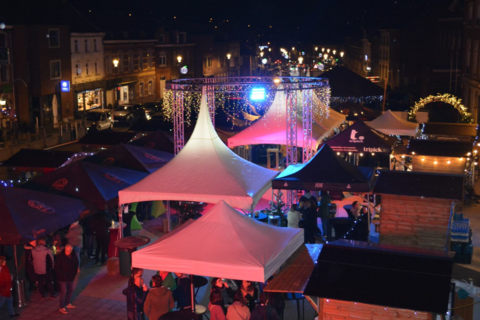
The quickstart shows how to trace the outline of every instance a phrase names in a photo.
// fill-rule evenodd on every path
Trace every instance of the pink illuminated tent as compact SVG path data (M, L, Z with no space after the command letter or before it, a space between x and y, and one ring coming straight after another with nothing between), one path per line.
M214 277L265 282L304 242L303 229L278 227L259 222L242 214L221 200L220 202L202 217L195 221L191 220L172 232L164 236L150 245L138 251L132 253L132 267L153 270L161 270Z
M406 120L402 119L393 113L389 110L388 110L377 118L372 121L368 123L369 126L385 134L390 135L411 136L415 136L418 125L417 123L410 122Z
M286 97L284 91L278 91L272 104L263 117L254 123L249 127L240 132L234 136L228 139L228 147L232 148L237 146L246 145L269 144L286 145ZM330 109L330 115L322 117L314 112L312 127L312 145L315 149L320 142L321 137L329 133L331 129L335 128L345 121L345 116ZM301 114L301 105L299 105L297 119L297 145L303 148L303 130ZM314 99L318 99L314 93Z
M259 166L245 160L233 153L221 140L215 130L209 117L205 94L203 94L199 115L193 134L181 152L164 166L137 183L119 192L119 200L120 204L145 201L166 200L216 203L221 200L236 208L250 210L271 186L271 180L279 173Z

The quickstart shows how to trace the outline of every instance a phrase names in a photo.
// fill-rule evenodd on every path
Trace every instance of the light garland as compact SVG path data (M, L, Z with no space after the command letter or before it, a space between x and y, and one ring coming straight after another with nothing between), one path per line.
M457 98L457 97L450 94L441 94L439 93L435 96L431 95L415 103L414 107L411 107L412 110L408 112L409 120L411 121L415 121L418 110L424 108L427 104L435 102L443 102L451 105L458 110L462 118L460 123L473 123L472 114L467 112L468 109L462 104L462 100Z
M380 96L374 96L354 97L331 97L330 101L332 105L333 104L348 102L350 102L360 104L373 103L371 102L383 101L383 95Z

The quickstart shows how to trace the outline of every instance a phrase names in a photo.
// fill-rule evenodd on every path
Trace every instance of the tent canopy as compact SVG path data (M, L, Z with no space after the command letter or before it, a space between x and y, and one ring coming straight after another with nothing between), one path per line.
M420 129L422 134L436 136L444 136L464 138L473 138L477 137L480 133L478 124L452 123L438 123L428 122L426 123L420 123Z
M383 96L383 89L369 80L361 76L345 67L339 66L335 66L332 70L322 73L320 77L329 79L329 84L331 88L331 97L358 97L379 96Z
M305 295L391 307L443 314L447 312L453 263L453 254L448 252L427 250L355 241L340 240L323 245L314 270L304 291ZM371 285L374 278L375 284Z
M111 148L104 150L82 160L82 161L112 166L149 173L153 172L163 166L175 156L173 154L129 144L120 144Z
M135 202L161 200L192 201L214 203L224 200L233 207L249 210L271 186L271 180L279 173L261 167L245 160L234 153L221 141L216 132L209 117L205 94L203 94L199 115L193 134L180 153L164 166L141 181L130 187L119 192L119 199L121 204Z
M0 244L8 244L10 245L29 242L45 236L78 220L96 212L96 209L94 205L84 201L47 193L18 188L0 187Z
M410 155L440 156L443 157L468 157L472 152L473 148L471 142L467 141L456 141L434 140L429 140L411 139L408 144L406 152Z
M310 190L341 191L364 192L371 191L373 186L374 168L362 168L348 163L336 155L328 145L323 145L316 155L306 163L302 164L289 165L279 176L272 181L272 188L277 189Z
M116 207L118 203L117 199L119 191L139 181L147 176L146 173L80 161L77 161L69 165L56 170L44 175L40 176L21 186L29 189L59 194L85 200L94 203L98 209L102 210L106 207L111 208Z
M70 160L75 154L75 152L65 151L44 150L38 149L22 149L0 165L5 167L28 168L33 170L31 171L39 171L37 170L48 171L53 170L63 165Z
M371 127L383 133L388 135L411 136L415 136L418 124L410 122L400 118L393 113L388 109L384 114L372 121L367 124Z
M228 147L231 148L238 146L246 145L269 144L286 145L286 134L287 130L286 123L287 119L286 108L286 96L284 91L277 91L273 103L264 115L264 116L248 127L234 136L228 139ZM297 133L297 146L304 148L302 118L297 116L297 123L296 127ZM318 131L312 128L312 137L311 146L316 148L316 141L324 132L324 130Z
M106 130L101 131L92 131L87 134L83 137L76 143L80 144L87 145L112 146L121 143L127 143L131 141L138 134L135 132L121 132Z
M174 143L165 135L163 131L158 130L145 136L135 140L130 143L130 145L133 145L164 152L174 154Z
M258 221L242 214L221 200L219 203L203 216L195 221L191 220L171 233L166 235L147 247L132 253L132 266L152 270L162 270L215 277L264 282L303 244L303 230L295 228L284 228L272 226Z
M360 153L364 152L373 153L385 153L389 154L392 152L392 148L396 141L395 137L390 137L373 129L360 120L358 120L353 125L326 142L335 152L347 152Z

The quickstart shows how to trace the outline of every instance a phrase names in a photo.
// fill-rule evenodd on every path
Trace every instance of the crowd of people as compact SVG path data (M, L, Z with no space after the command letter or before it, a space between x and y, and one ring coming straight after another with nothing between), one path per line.
M332 231L330 211L331 197L327 191L321 191L319 195L319 202L316 197L311 194L307 189L304 194L299 200L299 204L292 204L287 214L288 227L299 228L304 228L304 239L305 243L316 243L316 239L322 242L334 240L332 236ZM367 241L368 237L368 215L370 211L368 207L364 206L358 201L353 201L349 217L353 220L354 224L351 231L345 236L349 239L354 240ZM322 230L318 229L317 218L321 219Z
M190 275L179 273L172 274L166 271L160 271L151 278L150 290L143 279L143 269L133 268L131 277L123 293L126 297L128 320L144 320L146 315L149 319L158 319L163 315L174 310L191 309ZM210 320L279 320L285 308L285 302L281 294L266 294L262 292L262 284L246 281L212 278L208 309L210 313Z

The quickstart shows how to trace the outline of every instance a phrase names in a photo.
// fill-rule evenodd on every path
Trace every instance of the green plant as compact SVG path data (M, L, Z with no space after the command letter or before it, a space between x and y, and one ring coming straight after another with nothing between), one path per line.
M265 209L266 214L269 215L279 216L280 217L281 225L286 225L285 222L287 220L285 216L286 211L285 204L282 198L283 194L280 190L276 193L274 193L274 198L275 200L270 202L271 206L271 208L269 209Z
M178 212L180 221L183 223L189 220L190 219L195 219L201 216L201 212L202 212L206 205L206 203L200 202L202 203L196 202L186 202L184 201L178 202L174 201L176 202L171 202L170 206Z

